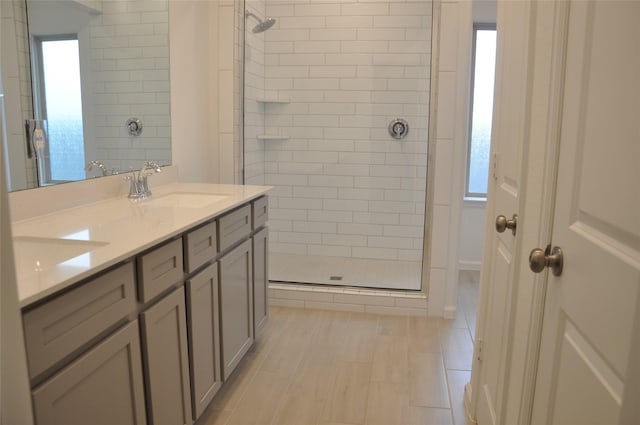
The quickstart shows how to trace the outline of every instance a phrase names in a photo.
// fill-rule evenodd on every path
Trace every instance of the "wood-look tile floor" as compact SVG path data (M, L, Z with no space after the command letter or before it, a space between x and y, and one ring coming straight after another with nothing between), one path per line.
M201 425L444 425L467 425L463 404L464 385L469 381L473 347L472 343L477 294L477 273L460 276L457 319L453 320L430 318L387 316L345 312L304 310L280 307L271 307L269 323L241 364L197 423Z

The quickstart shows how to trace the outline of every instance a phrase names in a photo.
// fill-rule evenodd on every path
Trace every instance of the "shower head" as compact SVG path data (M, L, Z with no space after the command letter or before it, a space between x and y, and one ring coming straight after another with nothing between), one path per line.
M252 17L258 21L257 25L253 27L252 32L255 33L260 33L266 31L274 25L276 21L274 18L267 18L263 21L256 15L246 10L245 15L247 17Z

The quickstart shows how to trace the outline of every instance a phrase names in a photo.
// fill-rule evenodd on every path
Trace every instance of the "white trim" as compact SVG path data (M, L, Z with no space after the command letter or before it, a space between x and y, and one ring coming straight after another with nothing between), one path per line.
M304 284L286 284L274 282L269 282L269 304L275 306L281 306L306 309L344 311L388 315L417 316L427 317L429 309L426 295L421 292L409 292L324 286Z
M454 307L448 306L444 308L444 312L443 317L446 319L455 319L457 307Z
M457 268L460 270L480 271L481 269L481 265L482 265L481 261L464 260L460 260L459 259Z

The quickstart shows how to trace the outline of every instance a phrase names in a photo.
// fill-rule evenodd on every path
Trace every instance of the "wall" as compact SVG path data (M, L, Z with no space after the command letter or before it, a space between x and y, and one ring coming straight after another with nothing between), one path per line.
M422 256L428 133L428 115L432 8L430 2L326 2L315 4L299 1L268 1L265 14L278 19L276 25L265 33L265 94L270 97L291 100L288 104L264 104L266 135L287 135L285 139L263 141L265 161L265 183L276 187L271 196L271 248L278 252L300 254L419 261ZM387 125L395 117L404 117L412 127L406 139L397 142L388 135Z
M459 270L480 270L484 231L484 227L486 212L486 202L482 201L468 201L464 200L460 223L460 237L458 247L458 253L457 257Z
M21 80L20 75L29 76L28 44L25 36L26 32L26 11L23 2L3 1L0 4L2 11L1 29L2 33L2 44L0 51L6 100L8 105L19 105L19 107L9 107L6 111L7 153L10 178L7 182L9 190L18 190L36 186L36 175L35 160L27 158L23 117L32 115L32 110L30 92L30 80Z

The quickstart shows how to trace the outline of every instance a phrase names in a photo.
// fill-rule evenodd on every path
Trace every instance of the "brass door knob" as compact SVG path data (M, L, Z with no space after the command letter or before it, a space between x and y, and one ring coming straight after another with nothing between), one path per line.
M548 248L546 252L539 248L535 248L530 252L529 261L530 269L535 273L540 273L547 267L551 268L551 270L554 276L559 276L562 274L563 266L563 254L562 249L556 246L552 249Z
M503 233L507 229L511 229L513 235L516 235L517 221L518 217L517 214L513 214L512 218L508 219L503 215L498 215L496 219L496 231L499 233Z

